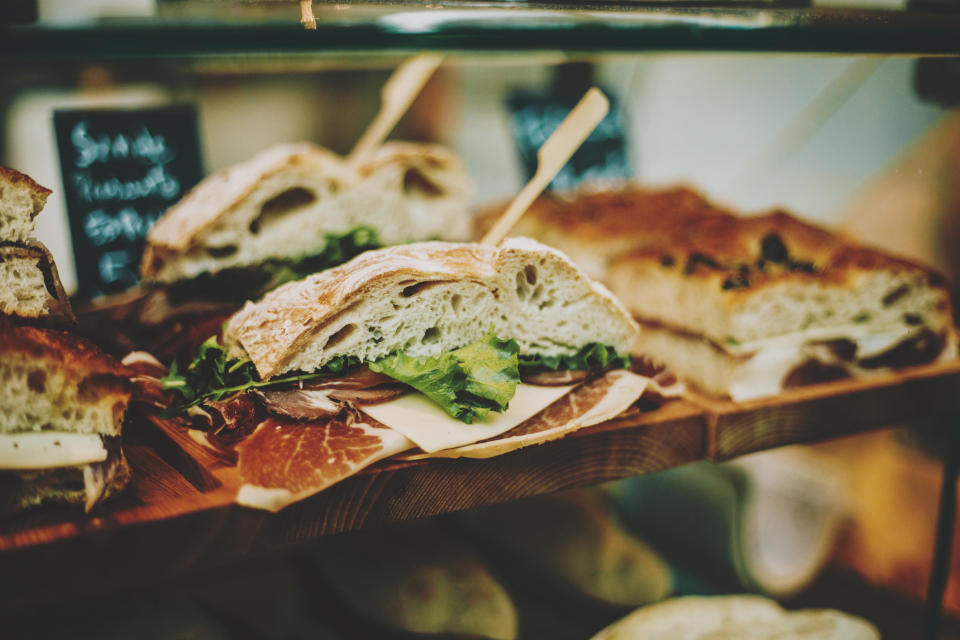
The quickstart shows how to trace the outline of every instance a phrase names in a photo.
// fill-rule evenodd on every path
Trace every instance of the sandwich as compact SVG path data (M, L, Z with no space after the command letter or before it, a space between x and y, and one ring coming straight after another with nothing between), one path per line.
M79 312L83 331L105 343L117 354L143 348L165 361L194 349L247 300L255 299L277 286L338 265L367 250L400 243L432 239L463 240L469 238L472 222L467 209L472 185L458 157L439 145L388 142L359 163L352 163L314 144L303 143L277 145L242 163L208 176L151 227L142 259L142 286L131 292L97 302Z
M686 189L657 192L629 189L622 192L585 194L571 201L544 198L528 212L517 231L545 239L566 250L613 291L643 327L633 351L659 363L707 393L742 400L776 394L786 388L852 377L861 377L956 357L957 345L947 282L939 273L910 261L870 249L779 211L755 217L740 217L718 208Z
M459 159L441 146L406 143L387 143L357 167L317 145L303 143L274 146L246 162L209 176L162 216L150 230L142 262L142 278L149 283L170 284L192 282L194 289L210 285L207 292L243 301L277 285L338 264L367 249L419 240L436 239L465 240L470 234L470 221L466 213L471 189Z
M28 176L12 169L0 167L0 284L0 315L27 321L52 324L69 324L74 320L54 262L48 250L32 237L35 225L35 218L44 206L50 190L38 184Z
M4 381L0 393L0 515L49 502L83 504L88 511L96 502L120 491L131 475L122 454L120 434L126 408L131 396L131 385L124 367L87 340L51 326L69 324L74 319L49 252L31 237L35 218L50 192L27 176L9 169L0 168L0 380Z
M562 253L530 240L512 239L499 246L434 242L401 245L364 253L344 265L280 287L240 310L227 322L222 341L207 340L187 367L173 366L161 384L174 397L173 412L186 413L193 425L209 416L202 428L213 446L228 443L235 452L243 484L237 498L241 504L274 510L306 497L380 459L403 452L414 456L487 457L560 437L576 429L609 419L631 408L652 382L630 371L628 351L636 337L637 325L605 287L593 282Z
M120 439L122 425L131 394L131 385L124 368L113 358L82 338L60 330L17 325L4 320L0 324L0 379L4 380L0 394L0 515L47 503L81 504L88 511L99 501L118 493L129 481L130 471L123 457Z

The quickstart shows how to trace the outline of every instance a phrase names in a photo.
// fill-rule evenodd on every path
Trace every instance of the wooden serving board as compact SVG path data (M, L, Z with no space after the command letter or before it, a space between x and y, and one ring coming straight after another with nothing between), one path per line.
M234 505L233 500L239 484L236 468L212 455L169 422L139 418L127 426L125 450L135 473L130 491L86 516L71 509L42 509L0 524L0 602L5 607L50 600L52 583L59 598L89 595L122 584L145 584L173 577L191 568L220 566L242 556L265 553L319 536L452 512L641 474L701 460L723 460L746 453L794 443L824 439L899 423L934 420L960 415L960 363L919 367L866 381L844 381L792 390L776 397L743 403L717 400L690 394L649 412L633 409L623 416L558 440L489 459L424 460L411 462L383 461L305 501L273 514Z

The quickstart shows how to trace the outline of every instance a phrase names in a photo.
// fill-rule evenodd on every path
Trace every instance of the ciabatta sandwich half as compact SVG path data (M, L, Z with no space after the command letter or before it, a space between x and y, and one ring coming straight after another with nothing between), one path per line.
M327 265L340 254L333 245L357 240L351 234L364 230L363 248L430 239L462 240L468 238L470 222L466 207L472 190L459 158L441 146L409 143L388 143L357 166L316 145L301 143L274 146L248 161L213 174L192 190L151 228L142 264L142 277L149 282L170 283L239 268L266 266L274 270L320 259ZM347 251L339 263L356 255Z
M741 217L719 209L686 189L658 192L630 189L622 192L586 194L567 202L552 198L531 209L518 227L568 249L606 283L644 327L633 350L657 361L709 393L741 400L774 394L785 388L848 377L858 377L957 356L957 345L946 279L927 267L865 247L779 211L757 217Z
M223 345L208 341L188 367L174 370L163 380L166 389L179 391L183 405L197 405L214 416L219 441L225 432L237 435L242 486L238 500L243 504L274 510L305 497L379 459L408 450L414 455L488 457L555 438L623 413L643 394L649 379L630 372L628 350L636 338L637 324L606 288L592 281L561 252L527 239L510 239L496 247L478 244L430 242L396 246L363 253L346 264L282 286L237 312L226 326Z

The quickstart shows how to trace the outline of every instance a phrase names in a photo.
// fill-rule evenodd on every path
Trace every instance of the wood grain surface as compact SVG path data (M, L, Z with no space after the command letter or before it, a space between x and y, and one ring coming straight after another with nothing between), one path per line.
M234 505L233 500L239 483L236 468L206 451L172 423L138 417L129 422L124 447L135 474L130 491L86 516L73 508L37 510L0 524L0 606L9 607L50 600L52 589L60 599L93 594L124 584L137 585L170 578L190 569L221 566L239 557L268 553L316 537L462 510L646 473L705 459L723 460L750 452L800 442L824 439L899 423L960 415L960 363L922 367L867 381L844 381L797 389L776 397L741 404L691 395L649 411L633 410L614 420L575 433L565 438L489 459L383 461L309 499L272 514Z

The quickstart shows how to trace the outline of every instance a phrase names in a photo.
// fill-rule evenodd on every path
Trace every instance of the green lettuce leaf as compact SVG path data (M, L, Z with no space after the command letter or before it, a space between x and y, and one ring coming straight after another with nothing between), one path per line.
M161 388L173 391L179 398L179 402L164 412L165 417L181 415L188 409L209 400L216 402L234 394L252 389L311 379L332 374L339 374L359 364L359 360L351 356L339 356L325 365L322 370L312 373L296 374L260 382L255 366L251 361L228 357L225 349L213 335L200 346L194 359L185 369L181 370L176 360L172 362L167 376L161 379Z
M294 259L276 260L269 260L262 266L271 276L264 290L269 290L288 282L299 280L311 274L337 266L368 250L377 249L383 246L375 230L369 227L360 226L342 234L326 234L324 247L319 253Z
M615 348L597 343L591 343L581 348L575 355L568 355L546 356L534 354L519 355L519 369L523 375L533 375L541 372L562 370L585 371L602 371L615 368L630 368L630 354L617 354Z
M518 345L514 340L500 341L492 333L483 339L460 349L430 357L414 357L399 353L391 355L369 364L371 370L382 373L407 384L423 393L453 417L469 424L476 420L482 420L492 411L502 411L506 409L520 381L518 366Z

